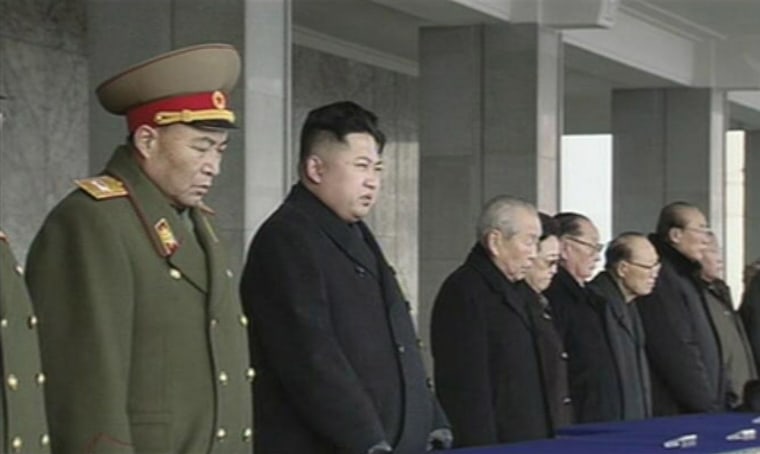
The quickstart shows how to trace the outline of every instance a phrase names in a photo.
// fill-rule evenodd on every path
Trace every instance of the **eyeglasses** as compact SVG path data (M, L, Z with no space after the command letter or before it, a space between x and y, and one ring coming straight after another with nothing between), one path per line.
M565 238L577 243L588 247L597 253L601 252L604 248L604 245L599 243L592 243L573 236L566 236Z
M658 270L662 265L660 261L658 261L653 264L644 264L642 263L629 260L625 261L634 266L650 271Z
M682 227L677 227L683 230L689 230L705 235L709 235L713 232L712 231L709 227L698 227L684 226L680 226Z
M549 259L538 256L535 260L538 262L541 262L545 267L550 268L556 266L558 266L559 262L559 258Z

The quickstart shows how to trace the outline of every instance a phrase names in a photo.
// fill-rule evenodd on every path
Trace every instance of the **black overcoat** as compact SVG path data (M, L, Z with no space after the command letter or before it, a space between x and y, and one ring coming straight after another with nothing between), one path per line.
M654 235L650 235L650 240L655 246L660 256L662 266L653 291L648 295L639 298L637 303L646 335L646 350L649 358L652 387L653 411L655 416L717 411L726 410L726 385L719 342L710 315L706 309L701 287L696 280L700 266Z
M591 422L619 420L623 419L620 380L604 320L605 304L603 300L578 283L564 268L560 267L551 284L544 293L549 300L557 327L562 335L565 347L569 355L568 370L571 397L573 401L576 422Z
M542 387L539 352L534 337L530 316L516 285L512 283L496 268L482 246L476 244L463 264L447 278L439 292L434 305L431 326L431 345L435 363L436 392L444 409L451 420L456 446L470 446L512 442L551 436L551 423L546 400Z
M259 228L251 245L241 284L241 292L246 312L251 321L251 358L257 372L254 382L254 441L256 454L325 453L365 453L370 446L385 440L394 447L394 454L419 454L425 451L427 438L431 430L449 426L429 387L409 309L392 271L367 227L361 221L351 228L302 185L296 184L282 206Z

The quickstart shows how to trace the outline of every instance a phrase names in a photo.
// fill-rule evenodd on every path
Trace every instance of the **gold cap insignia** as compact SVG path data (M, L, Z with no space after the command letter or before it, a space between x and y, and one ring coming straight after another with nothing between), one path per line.
M168 222L165 218L161 218L155 225L154 228L159 238L160 242L165 254L168 256L172 255L179 247L179 244L174 235Z
M129 194L122 182L110 176L103 175L101 176L83 179L74 180L75 184L91 196L97 200L101 200L125 196Z
M226 98L224 94L220 91L217 90L212 93L212 103L216 109L225 109L226 107Z

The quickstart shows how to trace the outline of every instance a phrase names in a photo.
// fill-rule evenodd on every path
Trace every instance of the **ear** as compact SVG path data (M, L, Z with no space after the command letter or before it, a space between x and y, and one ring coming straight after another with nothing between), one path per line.
M487 233L486 238L486 247L488 251L491 256L496 257L499 255L499 248L500 242L502 238L501 232L497 230L492 230Z
M615 265L615 272L619 278L623 279L626 275L630 267L628 263L622 260Z
M135 148L143 159L148 159L155 151L157 149L158 131L149 125L143 124L138 127L133 133L133 139L132 141Z
M304 169L304 173L306 178L311 182L315 184L321 183L325 165L321 158L316 155L311 155L306 158Z
M683 229L675 227L673 227L669 229L668 234L668 239L671 243L676 244L678 244L683 234Z
M568 257L568 254L569 240L565 239L560 239L559 249L560 257L561 261L566 261Z

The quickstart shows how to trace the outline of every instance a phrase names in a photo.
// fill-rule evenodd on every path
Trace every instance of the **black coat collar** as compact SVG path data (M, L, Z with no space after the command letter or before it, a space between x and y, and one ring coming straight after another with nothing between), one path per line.
M524 303L516 283L511 282L495 265L483 246L477 243L471 250L466 260L465 265L470 266L478 272L493 291L503 296L505 303L518 313L526 324L529 324L529 320Z
M285 203L304 213L315 222L328 237L356 263L371 274L377 279L381 278L378 268L378 262L381 258L381 254L369 229L362 221L358 221L354 227L339 218L336 214L301 183L297 183L292 188Z
M699 262L691 260L676 249L670 244L664 241L658 236L654 234L650 234L649 239L655 247L660 257L661 262L670 263L677 273L688 276L692 278L696 278L697 274L701 268Z

